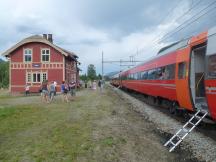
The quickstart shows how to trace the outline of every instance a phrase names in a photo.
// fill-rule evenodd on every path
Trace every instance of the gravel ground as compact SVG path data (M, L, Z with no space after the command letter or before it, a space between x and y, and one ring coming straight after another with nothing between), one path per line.
M129 104L133 105L131 106L134 111L138 112L142 115L148 120L152 122L157 125L158 129L157 132L158 130L161 134L165 134L169 137L167 139L182 127L182 123L181 123L170 117L162 113L158 110L154 109L149 105L146 104L131 96L116 88L114 88L114 91ZM180 145L179 147L184 150L190 150L190 151L194 157L195 157L201 161L214 162L216 162L216 142L213 140L194 130L191 134L188 135ZM174 150L179 152L179 149ZM161 143L162 146L165 143Z

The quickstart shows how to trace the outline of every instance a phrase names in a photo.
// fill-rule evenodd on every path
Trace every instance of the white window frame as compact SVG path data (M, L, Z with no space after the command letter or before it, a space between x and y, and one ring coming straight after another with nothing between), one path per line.
M31 72L27 72L26 75L26 83L31 83L32 81L32 76ZM30 79L29 81L29 77L30 75Z
M50 49L48 48L42 48L41 51L41 62L50 62L50 53ZM49 60L47 61L43 61L43 55L46 55L47 55L49 56ZM49 53L49 54L46 54L46 53L45 51L45 54L44 54L43 53L44 50L47 51L48 49Z
M46 80L48 80L48 73L46 72L41 72L41 82L42 82ZM45 80L44 79L44 73L46 76Z
M33 59L33 50L30 48L24 48L23 51L23 62L29 63L30 62L31 63ZM31 61L26 61L25 58L26 55L30 55L31 57ZM27 53L25 51L29 50L31 51L31 54L25 54Z
M41 83L41 73L39 72L32 72L32 83ZM34 74L36 74L36 82L34 82L34 76L33 78ZM40 81L38 81L38 79L37 75L40 74Z

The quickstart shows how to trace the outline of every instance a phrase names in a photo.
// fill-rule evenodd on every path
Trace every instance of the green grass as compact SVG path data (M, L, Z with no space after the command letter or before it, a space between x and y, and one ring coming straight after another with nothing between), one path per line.
M19 97L0 99L0 104L4 105L0 109L0 161L9 162L14 161L49 162L62 161L60 162L101 161L112 161L117 159L116 150L112 149L117 146L126 144L126 140L120 137L115 137L107 134L101 135L95 139L93 136L93 132L98 131L100 135L107 131L106 128L97 124L99 123L108 116L112 115L112 109L109 108L113 106L110 95L100 95L96 92L87 90L84 90L78 98L77 96L75 101L68 103L62 103L61 98L56 99L52 104L41 104L39 96L25 97ZM106 154L108 149L109 154Z
M43 104L35 102L36 103L22 105L8 106L4 108L0 108L0 161L34 161L38 162L47 161L53 162L54 161L62 161L64 162L79 161L79 158L90 159L95 160L91 156L93 151L98 147L102 148L107 147L112 147L117 141L110 137L96 141L92 137L92 132L94 128L94 121L101 120L105 115L110 114L109 106L113 103L106 101L106 98L98 99L96 104L91 101L99 97L98 94L90 91L88 93L76 98L76 101L68 103L62 103L60 99L51 104ZM10 99L10 103L14 101L18 98ZM26 97L27 101L32 97Z
M105 146L113 146L115 143L114 139L112 138L114 137L108 137L106 138L101 140L101 143Z
M92 146L90 132L91 127L88 123L89 118L90 120L89 114L81 114L80 118L72 117L77 113L80 106L79 100L77 103L67 104L58 103L54 104L47 105L45 104L44 106L35 104L29 105L25 105L13 106L5 108L0 108L0 142L0 161L53 161L54 158L56 162L57 161L75 161L77 156L84 154L90 150Z
M0 108L0 120L7 118L9 116L13 115L16 111L16 109L14 108Z

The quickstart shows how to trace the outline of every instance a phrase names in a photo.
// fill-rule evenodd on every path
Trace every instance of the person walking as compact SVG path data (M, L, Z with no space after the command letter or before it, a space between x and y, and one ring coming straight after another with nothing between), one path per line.
M50 102L53 101L54 97L56 93L56 88L54 82L52 81L49 86L49 94Z
M49 103L48 94L49 94L48 89L48 80L45 81L44 82L43 80L41 89L42 91L42 101L48 103Z
M66 102L64 101L69 102L67 94L68 92L68 87L66 83L64 82L66 81L62 81L61 88L62 98L63 102Z

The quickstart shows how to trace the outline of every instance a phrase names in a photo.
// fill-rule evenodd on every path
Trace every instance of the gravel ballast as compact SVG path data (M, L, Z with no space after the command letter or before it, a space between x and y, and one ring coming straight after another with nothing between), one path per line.
M184 125L172 118L149 105L148 105L141 101L127 94L123 91L119 89L115 88L113 88L116 93L129 104L133 105L131 106L134 111L139 112L142 116L146 118L151 122L152 122L156 125L157 125L159 131L169 134L173 135L177 131ZM178 147L182 149L190 150L190 151L193 155L195 157L201 161L216 162L216 142L210 138L196 131L196 127L184 140ZM162 146L165 143L161 143ZM178 151L178 149L177 149L173 151Z

